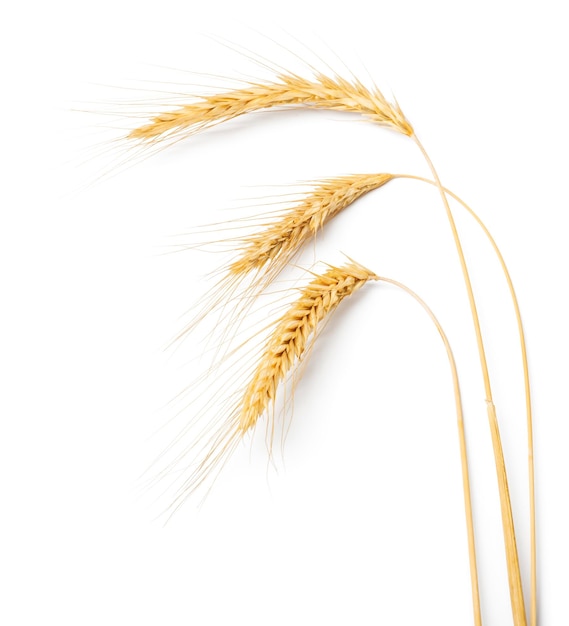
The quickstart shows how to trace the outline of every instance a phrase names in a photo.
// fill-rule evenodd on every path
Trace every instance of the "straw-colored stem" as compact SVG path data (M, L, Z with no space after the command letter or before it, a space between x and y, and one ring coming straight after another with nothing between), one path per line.
M525 336L519 304L512 279L502 254L496 242L486 226L475 212L459 196L443 186L444 191L461 205L474 219L483 231L492 247L499 261L510 292L516 318L518 329L524 380L527 426L528 456L529 498L530 518L530 567L531 571L530 580L530 626L536 626L537 622L537 555L535 494L533 432L533 423L530 379ZM419 176L401 174L394 177L421 181L437 187L436 182Z
M469 473L465 432L460 388L455 359L448 339L437 318L425 302L414 292L403 284L391 279L379 277L378 280L392 284L400 288L413 297L424 309L435 325L443 341L448 357L452 376L455 400L461 459L462 478L464 498L468 543L470 571L474 617L475 626L482 626L476 554Z
M469 301L476 337L484 384L494 450L501 507L504 538L512 611L515 626L527 626L518 556L515 538L515 533L504 458L499 436L498 424L495 413L485 351L476 303L468 270L455 222L445 193L435 168L426 151L415 134L413 139L423 155L432 173L443 202L459 258Z
M515 624L526 624L525 607L520 575L517 549L512 512L511 508L507 475L495 407L492 402L487 402L487 409L492 439L500 497L508 571L510 573L509 582L512 610Z

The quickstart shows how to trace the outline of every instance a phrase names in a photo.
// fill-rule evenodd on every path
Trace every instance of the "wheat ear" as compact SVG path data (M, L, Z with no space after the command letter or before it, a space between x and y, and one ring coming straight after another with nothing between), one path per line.
M328 317L342 301L362 287L368 280L378 280L373 272L354 262L349 262L341 267L329 266L325 273L316 276L301 289L298 297L285 312L271 327L269 338L260 351L261 356L248 377L241 393L225 398L215 397L214 402L222 408L190 447L183 450L160 474L159 478L184 465L186 477L180 485L169 509L172 514L183 502L205 482L212 484L218 473L247 432L253 429L262 415L266 413L269 417L267 443L272 446L274 427L272 422L273 412L278 387L307 356L314 340ZM195 460L186 465L186 457L191 453Z
M327 222L363 195L386 184L392 178L390 174L356 174L358 175L339 176L315 183L314 188L273 223L261 231L248 236L241 240L241 244L244 248L238 259L229 266L229 273L233 275L247 273L255 269L263 268L272 273L273 268L280 270L309 238L314 237Z
M275 280L280 273L294 258L305 243L316 236L323 226L363 195L382 186L392 179L391 174L356 174L334 177L309 183L311 189L302 195L288 208L264 215L258 215L252 218L262 226L250 234L222 240L224 244L230 245L237 253L234 259L217 271L223 276L201 301L198 312L177 338L187 334L200 321L215 310L226 307L228 301L235 300L236 308L224 319L227 331L241 320L248 307L253 304L257 296ZM223 225L222 229L233 228L229 221ZM241 288L241 293L236 292Z
M195 101L156 115L147 123L131 131L126 138L149 143L163 139L170 139L193 133L248 113L279 107L298 106L358 113L381 125L389 127L408 136L413 135L413 130L397 103L390 103L377 87L370 89L356 79L348 80L336 74L332 78L316 71L312 78L305 78L292 73L282 72L273 81L261 82L251 82L245 87L196 98Z
M238 428L243 433L254 427L259 417L267 411L275 401L278 386L306 353L310 340L317 332L319 326L329 314L337 308L341 301L359 289L369 280L377 280L377 275L360 265L352 262L341 267L330 266L326 273L316 276L302 291L300 296L280 319L273 334L268 343L257 368L246 390L239 416Z

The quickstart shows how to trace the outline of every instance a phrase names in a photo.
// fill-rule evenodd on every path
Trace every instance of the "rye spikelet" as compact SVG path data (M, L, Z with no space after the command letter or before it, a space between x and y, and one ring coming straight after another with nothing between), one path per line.
M275 330L268 343L257 368L246 390L239 416L238 430L244 434L257 423L258 418L274 404L279 385L306 353L310 338L315 336L319 326L328 315L337 308L341 301L359 289L369 280L378 280L377 275L360 265L352 262L340 268L331 266L325 274L316 276L302 291L300 296L278 322Z
M131 131L127 138L148 143L161 140L180 138L248 113L279 107L302 106L311 108L336 110L361 114L374 122L409 136L413 136L413 129L397 103L390 103L377 87L369 89L357 79L348 80L336 75L331 78L320 72L315 72L312 78L306 78L290 73L277 74L275 81L261 82L251 82L244 87L197 98L192 102L172 110L155 115L149 122Z

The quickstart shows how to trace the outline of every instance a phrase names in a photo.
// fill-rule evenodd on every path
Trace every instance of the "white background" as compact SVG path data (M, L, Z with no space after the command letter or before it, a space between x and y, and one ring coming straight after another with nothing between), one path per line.
M239 447L203 506L191 498L165 526L162 513L168 502L143 489L138 479L174 431L154 432L175 413L168 403L200 369L192 359L201 347L191 338L174 353L162 349L180 328L180 317L206 288L202 276L220 260L198 252L162 255L171 238L201 223L224 219L220 209L258 193L254 185L275 185L343 173L373 171L428 173L416 149L406 138L337 113L272 113L242 120L186 142L92 185L110 161L83 148L107 143L106 130L75 109L103 110L103 101L149 97L123 89L146 77L157 98L164 66L230 75L251 69L243 57L204 36L223 35L281 64L293 63L290 53L250 29L261 31L303 57L308 49L323 51L341 72L340 57L357 72L364 66L387 93L394 93L428 150L445 184L473 205L499 242L517 287L527 333L534 394L538 523L540 624L568 624L568 419L567 176L568 110L566 21L559 2L349 2L337 9L323 2L203 4L175 1L72 3L23 3L3 13L2 50L1 321L2 600L0 614L5 625L147 625L472 624L457 437L447 361L437 334L415 302L392 288L373 284L329 323L298 387L285 455L270 468L261 441ZM340 250L382 274L405 282L427 300L447 330L460 364L469 440L484 624L511 624L493 462L473 335L450 232L435 190L401 180L364 198L331 225L310 258L341 262ZM511 309L495 261L473 222L456 210L479 299L508 467L526 595L529 582L525 424L519 358ZM180 74L189 94L200 77ZM180 426L191 414L191 407L175 419Z

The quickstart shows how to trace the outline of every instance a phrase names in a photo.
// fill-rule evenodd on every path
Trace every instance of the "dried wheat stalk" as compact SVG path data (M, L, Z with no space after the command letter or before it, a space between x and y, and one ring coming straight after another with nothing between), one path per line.
M274 426L272 420L279 387L305 358L322 325L340 302L362 287L368 280L381 281L394 285L408 293L421 305L433 322L443 341L449 361L454 390L461 457L461 463L469 552L473 605L475 625L482 626L470 486L461 396L456 365L449 341L435 315L420 297L404 285L394 280L379 276L353 261L341 267L329 266L326 273L314 276L313 280L301 290L300 295L277 321L266 343L256 366L239 400L221 421L221 425L201 448L201 460L180 488L172 506L174 510L198 487L223 465L245 434L255 428L261 416L267 415L268 444L272 445Z

